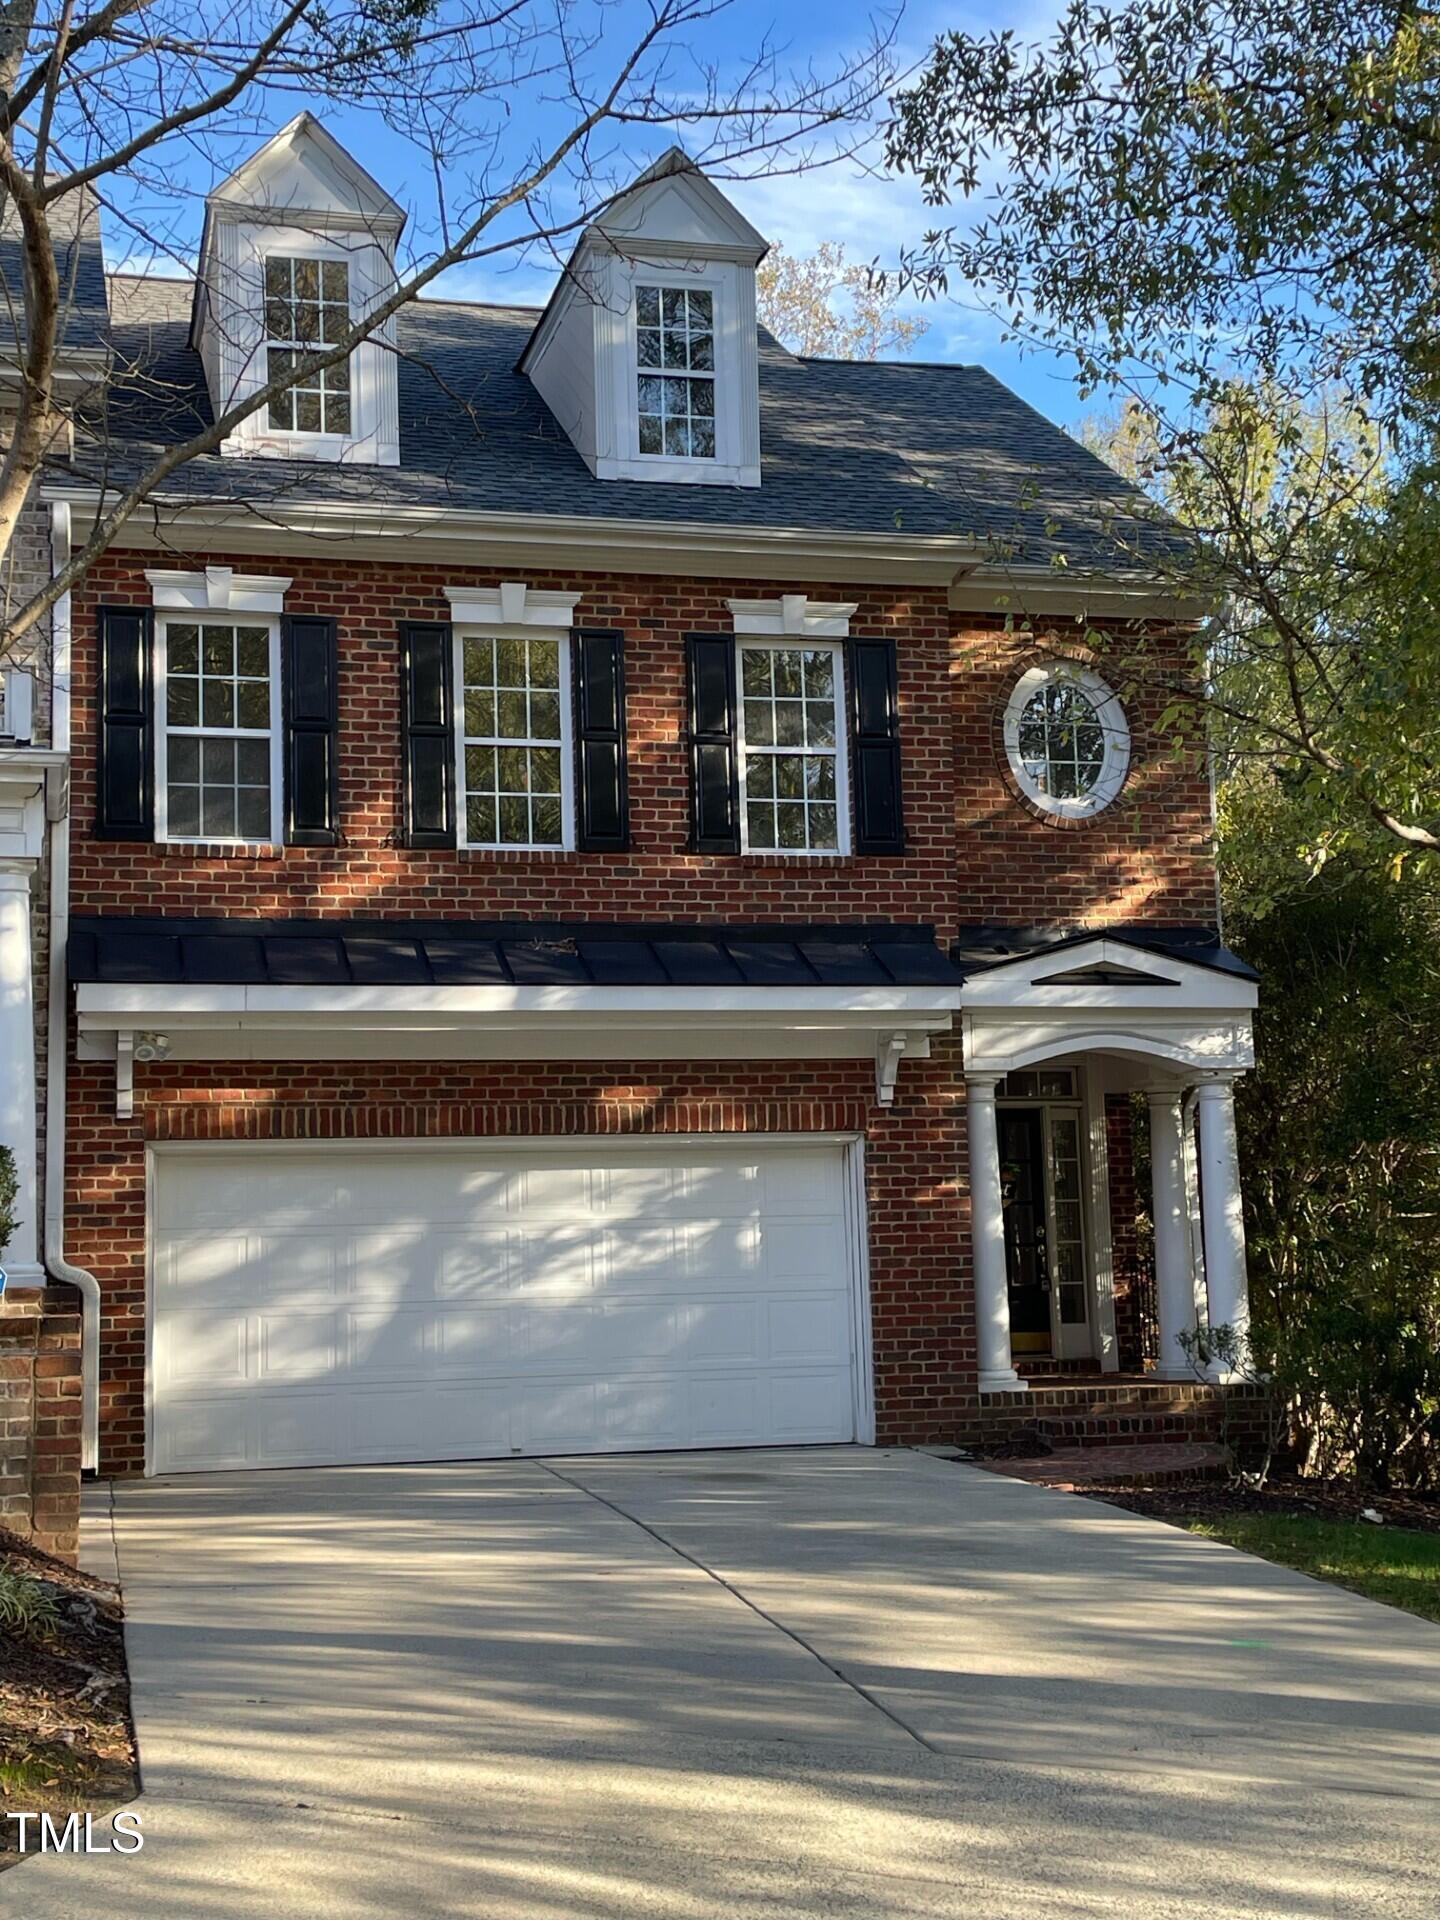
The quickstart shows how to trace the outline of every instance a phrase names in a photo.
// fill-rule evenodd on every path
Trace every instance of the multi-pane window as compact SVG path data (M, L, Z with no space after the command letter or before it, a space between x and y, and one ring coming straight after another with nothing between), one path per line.
M747 643L740 646L741 712L741 755L745 844L749 851L842 852L845 827L840 693L841 670L838 649L826 647L780 646Z
M566 837L565 772L566 717L564 644L560 636L503 638L469 635L460 642L465 841L471 847L562 847Z
M348 264L344 261L271 256L265 262L266 382L285 373L323 347L339 340L351 323ZM344 361L310 374L269 403L269 423L274 430L347 435L351 430L350 362Z
M168 838L269 841L273 831L272 628L264 623L205 618L197 621L169 621L164 628L163 794L165 833Z
M711 291L640 286L636 291L639 440L640 454L712 459L716 456L714 302Z
M1094 702L1077 686L1054 679L1037 690L1026 703L1019 721L1019 753L1026 772L1042 792L1059 799L1078 799L1090 794L1098 781L1104 765L1106 748L1104 727Z
M1097 674L1077 662L1059 661L1032 667L1022 674L1011 692L1004 715L1004 741L1011 771L1022 792L1042 811L1077 819L1091 816L1113 801L1123 788L1130 762L1130 730L1121 701Z

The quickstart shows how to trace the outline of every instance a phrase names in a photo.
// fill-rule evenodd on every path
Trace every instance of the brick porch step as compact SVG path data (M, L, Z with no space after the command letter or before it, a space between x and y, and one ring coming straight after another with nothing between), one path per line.
M1171 1445L1216 1443L1221 1437L1221 1404L1215 1388L1207 1383L1157 1380L1146 1376L1060 1377L1031 1377L1028 1391L981 1394L976 1437L990 1442L1036 1432L1055 1446L1100 1448L1117 1445Z
M1068 1447L1036 1459L983 1459L973 1462L985 1470L1057 1490L1074 1491L1121 1483L1148 1485L1218 1478L1226 1472L1228 1463L1225 1450L1214 1443L1174 1443L1164 1444L1132 1444Z

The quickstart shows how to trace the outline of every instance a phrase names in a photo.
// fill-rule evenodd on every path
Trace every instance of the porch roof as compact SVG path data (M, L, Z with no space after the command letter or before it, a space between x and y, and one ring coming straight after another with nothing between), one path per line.
M954 961L965 977L1033 957L1101 940L1252 981L1260 979L1255 968L1221 943L1215 929L1205 926L1159 926L1142 923L1126 923L1094 928L1057 929L1034 926L1006 926L987 923L959 928L952 952Z
M820 988L959 987L963 974L937 944L932 926L915 924L817 924L781 927L538 921L276 920L104 917L78 917L72 922L68 964L72 982L118 985L366 986Z

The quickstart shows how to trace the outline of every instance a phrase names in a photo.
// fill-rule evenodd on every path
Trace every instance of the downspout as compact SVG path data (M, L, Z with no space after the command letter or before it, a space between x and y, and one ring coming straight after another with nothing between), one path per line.
M66 1167L66 1093L68 1050L68 940L71 825L69 809L52 827L50 845L50 902L45 1125L44 1263L50 1278L80 1291L82 1319L82 1470L97 1470L100 1354L100 1286L93 1274L67 1261L63 1250ZM51 734L53 747L68 755L71 749L71 595L67 592L57 601L52 614L52 665ZM51 504L51 566L56 573L70 558L71 526L69 503Z

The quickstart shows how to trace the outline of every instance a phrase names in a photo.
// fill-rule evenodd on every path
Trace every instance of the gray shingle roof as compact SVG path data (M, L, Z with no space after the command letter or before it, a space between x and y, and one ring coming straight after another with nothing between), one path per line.
M645 521L822 532L937 536L984 543L992 556L1041 566L1062 550L1071 566L1134 569L1116 548L1117 516L1126 520L1125 542L1151 550L1165 539L1135 490L981 368L946 364L854 363L798 358L762 334L760 367L762 486L752 489L595 480L517 363L539 310L423 299L402 310L398 322L401 461L398 469L201 457L168 481L166 492L182 498L267 501L304 498ZM114 345L122 373L110 400L105 452L111 482L139 459L192 433L211 418L200 361L187 342L192 289L187 281L113 276Z
M49 210L50 227L55 238L60 285L61 315L60 344L73 349L103 350L108 340L109 320L98 205L91 191L85 189L58 199ZM13 202L6 200L0 207L0 359L13 360L24 347L26 335L21 227Z

